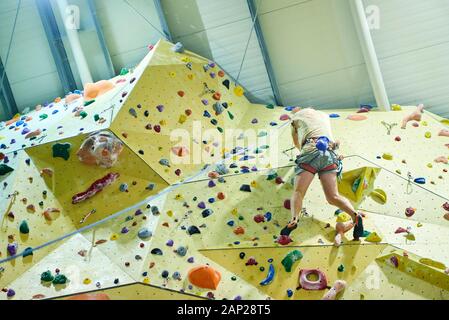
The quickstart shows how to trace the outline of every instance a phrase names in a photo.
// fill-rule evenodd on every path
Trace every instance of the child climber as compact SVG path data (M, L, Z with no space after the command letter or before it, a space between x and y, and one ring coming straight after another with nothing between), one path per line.
M294 191L291 200L291 209L292 219L286 228L280 234L288 235L297 227L304 198L308 189L316 174L318 174L327 200L329 204L337 207L351 216L352 221L344 223L337 223L336 230L335 245L340 246L342 242L342 238L345 233L354 228L354 239L357 240L363 235L363 225L362 220L363 214L357 212L349 201L339 194L337 186L337 176L341 174L341 163L342 157L337 155L335 151L339 146L339 142L334 140L331 128L330 119L328 115L320 111L315 110L311 108L303 109L298 108L294 110L291 122L291 132L294 144L300 153L296 161Z

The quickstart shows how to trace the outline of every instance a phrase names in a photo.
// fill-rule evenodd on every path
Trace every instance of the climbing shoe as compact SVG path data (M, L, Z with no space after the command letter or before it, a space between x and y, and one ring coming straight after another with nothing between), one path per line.
M358 214L356 218L356 219L353 231L353 236L355 241L359 241L361 237L365 236L364 235L364 231L362 215L360 214Z

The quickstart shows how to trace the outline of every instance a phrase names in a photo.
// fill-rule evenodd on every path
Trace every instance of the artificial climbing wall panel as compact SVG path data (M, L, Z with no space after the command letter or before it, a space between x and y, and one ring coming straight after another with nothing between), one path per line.
M8 222L3 232L5 239L11 233L16 233L21 222L26 220L31 230L20 247L34 247L101 220L121 210L129 207L164 189L168 185L139 158L127 148L123 150L116 165L111 169L105 169L95 166L88 166L81 163L75 154L85 137L84 134L76 137L61 141L59 144L67 143L71 144L68 160L52 157L52 150L54 143L47 144L26 150L31 160L27 166L25 159L19 170L20 174L15 183L14 190L18 190L20 194L10 210L15 215L14 219L8 218ZM117 181L92 198L76 205L72 204L72 196L87 189L94 181L103 177L110 172L119 173L120 176ZM46 217L42 214L49 208L54 208L60 210ZM40 172L49 167L53 173L51 177L47 175L40 176ZM121 192L118 187L125 182L128 186L128 191ZM149 183L155 183L155 189L151 191L147 189ZM82 223L83 218L93 210L97 210Z
M276 299L287 299L287 290L293 290L292 300L319 300L327 290L309 291L302 289L296 290L299 286L298 277L300 269L318 269L326 274L328 285L332 286L336 280L344 280L350 285L358 276L384 249L385 245L347 245L337 249L331 246L321 246L277 248L257 248L218 250L206 250L200 251L207 257L235 273L266 294ZM299 250L304 257L293 264L291 272L287 272L281 262L292 250ZM271 283L267 285L260 284L267 276L270 263L274 266L275 273ZM247 265L247 261L252 257L258 265Z
M118 136L124 137L124 141L166 180L171 183L190 176L204 165L203 158L192 158L192 154L196 155L215 156L218 161L222 153L221 133L226 129L237 127L243 116L250 107L249 103L222 70L205 59L200 59L188 53L178 54L171 51L171 46L165 42L161 42L154 48L155 52L146 70L138 80L134 90L130 92L124 105L114 121L111 128ZM158 162L162 159L173 160L171 166L163 166ZM179 155L177 151L173 151L173 147L185 147L185 154ZM163 64L156 61L164 61ZM219 104L218 110L215 104Z

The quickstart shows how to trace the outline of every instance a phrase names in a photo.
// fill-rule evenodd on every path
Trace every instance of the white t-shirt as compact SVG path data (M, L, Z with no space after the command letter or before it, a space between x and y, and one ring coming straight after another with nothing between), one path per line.
M298 133L298 139L303 146L306 140L312 138L327 137L330 141L334 141L332 132L330 119L329 115L325 113L311 108L307 108L299 111L292 116L292 121L293 121ZM315 147L310 145L306 145L302 151L310 151Z

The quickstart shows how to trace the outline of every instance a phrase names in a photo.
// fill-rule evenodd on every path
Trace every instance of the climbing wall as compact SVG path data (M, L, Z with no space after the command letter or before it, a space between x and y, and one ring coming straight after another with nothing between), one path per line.
M411 121L405 129L401 129L401 120L413 111L415 107L395 107L399 111L356 113L360 110L328 110L335 135L341 142L340 153L345 156L343 177L338 188L360 210L366 213L364 235L357 243L348 232L341 247L334 247L335 226L344 216L326 202L319 180L315 179L308 192L298 228L287 239L278 236L290 218L289 201L293 188L295 151L292 146L288 119L292 109L252 104L245 98L244 91L215 63L188 51L177 50L167 41L149 47L150 52L139 65L110 80L114 88L93 100L78 99L69 103L64 98L45 104L0 126L1 183L0 286L5 289L1 299L154 299L321 299L338 280L346 282L346 289L338 295L338 299L445 299L449 298L448 251L449 238L447 217L449 206L447 164L434 162L439 156L447 159L449 138L438 134L446 127L447 121L425 111L421 121ZM76 154L85 140L99 131L108 132L124 145L116 163L110 168L82 163ZM308 290L299 284L299 270L314 270L323 274L328 283L318 290ZM120 174L112 183L100 186L102 191L75 205L71 198L110 173ZM190 274L202 266L202 281L194 280Z

